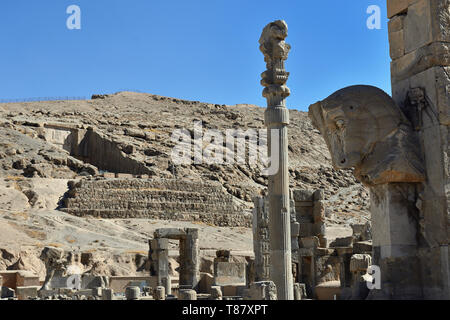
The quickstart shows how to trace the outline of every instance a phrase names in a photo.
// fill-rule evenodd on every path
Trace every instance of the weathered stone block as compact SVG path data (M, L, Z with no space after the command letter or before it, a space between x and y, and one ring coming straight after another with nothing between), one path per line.
M210 292L210 296L211 300L222 300L223 298L223 294L220 286L212 286Z
M391 33L401 31L404 29L404 23L405 15L400 15L393 17L388 23L388 32Z
M366 254L355 254L351 256L350 263L350 271L353 272L366 272L367 268L372 264L372 260L370 255Z
M304 237L300 239L300 244L302 247L303 248L311 248L315 249L316 248L320 245L318 237L314 236L310 237Z
M153 294L154 300L165 300L166 295L165 291L165 287L161 286L159 286L155 288Z
M391 63L391 76L393 83L396 83L425 71L433 67L440 66L450 66L450 44L442 42L434 42L401 56L391 57L394 59ZM399 45L399 39L395 38L391 35L391 50L398 50Z
M313 231L314 224L312 223L300 223L300 237L309 237L315 235Z
M1 297L2 299L7 298L11 298L15 297L15 290L8 287L3 287L5 286L1 287Z
M17 286L16 293L18 300L27 300L30 298L36 298L38 295L38 290L41 288L38 286L29 286L25 287L18 287Z
M337 300L340 298L341 290L341 286L340 281L327 281L329 282L325 282L318 284L315 288L315 293L317 300Z
M312 201L314 200L313 196L315 191L303 189L297 189L293 190L293 192L294 202Z
M127 287L125 291L125 296L127 300L137 300L139 299L141 295L141 291L139 287L134 286L130 287L132 286L128 287Z
M263 281L261 282L255 282L251 284L244 299L245 300L277 300L277 290L275 284L271 281Z
M371 241L358 241L360 242L355 242L353 245L353 252L356 254L371 253L372 251L372 245Z
M388 18L392 18L394 16L399 14L406 13L408 9L408 6L414 1L418 1L416 0L388 0L387 3L387 8Z
M407 54L421 47L431 43L440 41L445 42L450 42L450 0L419 0L409 6L407 14L405 18L404 26L405 36L405 50Z
M323 200L319 200L315 202L313 212L314 223L324 222L325 220L325 203Z
M246 268L245 263L221 262L215 262L215 270L214 281L215 285L223 286L228 285L246 285Z
M103 289L102 292L102 300L114 300L115 296L114 298L114 290L112 289Z
M185 289L181 289L179 292L178 299L181 300L197 300L197 294L195 290Z
M337 238L332 242L330 243L330 247L352 247L353 245L353 240L354 240L353 236L348 236L350 237L341 237Z
M297 222L293 222L295 223L291 223L291 237L298 237L300 232L300 224Z
M404 30L399 30L401 31L391 32L389 34L390 52L390 56L392 60L402 57L405 53Z
M314 192L313 199L314 201L325 200L325 196L324 191L323 189L319 189Z
M294 286L294 300L302 300L306 299L307 295L306 294L306 285L303 283L295 283Z

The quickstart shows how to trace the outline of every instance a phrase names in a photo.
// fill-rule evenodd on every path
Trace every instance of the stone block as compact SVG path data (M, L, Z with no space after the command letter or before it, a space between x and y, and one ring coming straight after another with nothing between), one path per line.
M139 287L133 286L131 286L126 288L125 293L126 300L137 300L139 299L141 295L141 291Z
M157 286L154 290L153 294L154 300L165 300L166 295L165 291L165 287L161 286Z
M405 15L400 15L392 18L388 23L388 32L391 33L401 31L404 29L404 23Z
M154 233L154 237L157 238L165 238L178 240L186 237L186 233L187 234L185 229L177 228L163 228L159 229L156 229Z
M100 287L95 287L97 288L93 288L92 291L92 295L96 297L101 297L102 295L102 288Z
M256 282L252 283L246 293L244 300L277 300L277 290L275 284L271 281L262 281L260 282Z
M0 289L3 285L3 278L4 277L0 276Z
M368 254L354 254L351 256L350 263L350 271L353 272L366 272L367 268L372 265L372 259L370 255Z
M388 0L387 3L387 10L388 18L392 18L396 15L406 13L408 9L408 6L415 0Z
M292 223L291 221L291 237L298 237L300 233L300 224L298 222L294 222Z
M245 263L223 262L215 262L214 273L214 284L219 286L232 285L246 285L246 267Z
M3 286L2 288L1 286L1 297L2 299L9 298L14 298L15 296L15 290L11 288Z
M214 282L214 277L213 275L209 273L205 273L201 272L200 275L200 280L198 284L198 291L202 293L208 293L210 290L211 286L213 286Z
M132 174L122 173L116 173L116 178L125 179L132 179L134 178Z
M307 295L306 294L306 285L303 283L295 283L294 286L294 300L302 300L306 299Z
M169 246L169 240L166 238L154 238L156 239L152 239L150 243L151 245L151 250L168 250Z
M318 221L320 222L315 222L313 225L313 230L312 228L313 235L318 236L325 236L326 228L325 223L322 221Z
M103 177L106 178L115 178L115 173L105 172L104 174L103 172Z
M212 286L210 292L210 299L213 300L222 300L223 298L223 294L220 286Z
M41 288L38 286L29 286L25 287L17 287L16 292L16 293L18 300L27 300L31 298L36 298L38 295L38 290Z
M315 288L316 299L321 300L338 300L340 296L341 292L341 286L340 281L329 281L317 285Z
M315 202L313 211L313 215L314 223L323 222L325 221L325 203L323 200L319 200Z
M404 22L405 42L405 52L408 53L434 42L450 42L450 1L446 0L417 0L416 2L410 5Z
M181 300L197 300L197 294L195 290L189 289L181 289L179 292L178 299Z
M306 237L310 237L315 235L313 230L314 224L312 223L300 223L300 233L299 235L301 238Z
M315 191L313 195L313 200L316 201L325 200L325 196L324 191L323 189L319 189Z
M8 287L14 289L17 287L16 283L17 275L18 271L0 271L0 276L2 276L2 280L3 284L4 287Z
M353 252L357 254L370 253L372 252L372 242L370 241L358 241L360 242L355 242L353 245Z
M293 192L294 201L297 202L312 201L314 200L313 195L314 197L314 191L310 190L302 189L294 189Z
M353 245L353 240L354 240L353 236L348 236L350 237L343 237L337 238L332 242L330 243L330 247L352 247Z
M112 289L103 289L102 292L102 300L114 300L115 296L114 298L114 290Z
M59 291L54 289L50 290L49 290L42 289L38 291L38 294L39 298L43 299L44 298L53 296L59 294Z
M390 31L389 36L390 56L393 61L394 60L402 57L405 53L404 30L399 30L401 31L391 32Z
M136 283L135 280L140 284L137 286L149 286L155 288L158 284L158 278L155 276L133 276L129 277L125 276L110 276L109 288L114 289L114 292L121 293L125 293L126 287L133 286L132 283ZM141 284L144 283L144 285Z
M435 42L403 55L394 57L390 56L394 59L391 63L391 78L394 83L404 80L434 67L445 66L450 66L450 44L443 42ZM398 39L391 39L391 50L397 50L400 45L398 43Z
M304 237L300 239L300 244L302 248L310 248L314 249L320 246L320 245L318 237L314 236L310 237Z

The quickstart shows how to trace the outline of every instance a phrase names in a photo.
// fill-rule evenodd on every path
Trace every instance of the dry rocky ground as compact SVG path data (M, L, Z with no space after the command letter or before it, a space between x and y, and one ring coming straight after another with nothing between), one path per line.
M245 165L212 165L204 164L173 166L170 153L175 144L170 137L175 129L187 129L192 133L194 121L202 120L204 129L217 129L224 133L226 129L264 129L264 108L252 105L227 106L181 100L143 93L121 92L113 95L95 96L95 99L84 101L59 101L0 104L0 269L31 269L44 276L44 267L38 256L45 245L59 246L68 250L92 252L94 256L91 267L99 273L115 275L130 275L140 273L148 248L147 242L157 227L200 227L200 245L206 255L213 255L215 249L231 249L239 254L252 252L252 229L240 227L219 227L196 222L142 219L106 219L74 216L59 210L68 188L69 180L100 173L111 168L88 158L82 158L71 155L61 147L50 142L49 133L44 130L45 124L62 124L84 129L92 128L105 139L114 143L123 157L131 159L141 172L156 177L220 182L224 192L231 195L248 212L252 207L251 197L261 193L267 185L267 178L261 175L260 167ZM368 221L368 191L354 179L351 171L336 171L331 166L330 156L320 133L313 128L306 113L291 109L289 133L290 184L292 188L323 189L328 202L327 223L327 237L332 238L351 234L350 224ZM177 244L173 242L174 255Z

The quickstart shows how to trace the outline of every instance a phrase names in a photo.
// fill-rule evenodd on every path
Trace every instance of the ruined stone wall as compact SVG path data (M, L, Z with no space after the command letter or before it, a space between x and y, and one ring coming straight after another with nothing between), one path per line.
M83 140L79 144L76 156L102 170L106 170L112 172L116 172L134 174L153 174L153 172L142 163L126 156L118 147L116 143L104 137L100 134L92 130L88 130L84 136Z
M449 160L450 152L450 25L450 0L388 0L389 33L391 62L392 97L412 123L419 135L425 160L427 178L417 204L420 210L420 235L423 239L422 248L427 248L421 261L428 261L429 265L423 265L422 268L432 275L422 280L428 284L424 290L424 297L442 297L442 290L449 293L448 236L448 224L450 196Z
M199 221L209 224L221 226L244 226L249 227L251 223L251 214L246 215L240 206L235 204L232 196L224 192L220 184L205 183L179 180L150 179L99 179L97 180L82 180L76 183L72 183L66 203L66 211L77 216L84 216L88 215L105 218L141 218L166 219L181 221Z

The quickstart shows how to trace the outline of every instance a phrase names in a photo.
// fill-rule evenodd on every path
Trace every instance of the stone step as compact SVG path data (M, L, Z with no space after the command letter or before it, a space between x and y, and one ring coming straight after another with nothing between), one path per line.
M222 186L218 183L189 182L185 181L177 180L151 179L152 180L142 179L103 179L101 180L82 180L76 183L74 187L78 189L88 189L92 190L97 189L142 189L165 190L180 191L195 190L198 192L203 192L207 193L220 192L223 190Z
M91 201L79 201L77 198L73 199L69 198L66 202L66 207L70 209L98 209L139 210L151 209L170 210L188 211L195 210L200 212L211 211L235 211L235 208L233 204L213 203L167 202L157 202L135 201L117 199L113 200L91 199Z
M116 189L112 190L102 189L96 189L92 190L88 189L74 189L69 194L70 197L89 200L93 198L96 199L122 199L124 198L135 201L150 201L154 202L163 201L184 201L187 199L196 202L232 202L233 200L232 196L222 193L205 193L185 191L159 190L126 189Z
M200 213L196 212L182 213L178 212L176 213L160 212L152 210L110 210L94 209L88 210L66 209L62 209L68 213L77 216L91 216L99 218L114 219L137 218L141 218L165 220L190 221L201 222L210 225L214 225L224 227L251 227L252 219L250 213L246 214L241 213L237 214Z

